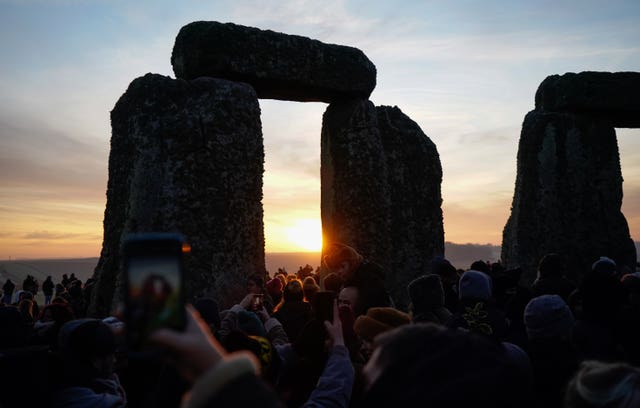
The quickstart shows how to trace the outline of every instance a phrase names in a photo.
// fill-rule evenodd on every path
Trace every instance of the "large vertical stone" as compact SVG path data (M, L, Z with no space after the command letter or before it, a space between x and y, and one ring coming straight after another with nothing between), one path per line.
M370 101L352 100L330 105L324 115L322 135L321 164L322 199L321 206L324 240L325 244L340 242L356 247L365 257L382 265L387 271L387 288L399 307L407 306L407 285L413 278L427 272L429 261L436 255L443 255L444 249L440 186L442 179L442 172L436 147L417 125L396 107L374 107Z
M505 227L503 235L502 258L507 267L523 267L525 280L530 283L535 279L537 263L544 254L555 251L566 256L570 276L577 279L601 255L609 256L623 265L634 266L636 257L635 247L630 237L627 223L620 210L622 202L622 179L615 130L608 122L595 120L590 116L567 113L549 113L541 111L532 111L525 118L519 143L517 177L511 215Z
M120 248L123 236L128 232L177 231L185 235L193 250L186 264L187 295L213 294L224 306L240 298L245 277L252 273L264 271L264 242L261 199L262 195L263 149L259 107L255 91L248 85L205 77L193 81L175 80L158 75L149 74L133 81L111 112L112 131L107 200L104 223L104 240L100 260L94 274L97 280L90 312L104 316L119 299L120 265Z
M408 117L397 107L377 106L378 127L381 134L387 167L387 179L390 197L389 221L390 225L390 269L393 273L388 283L390 292L400 307L407 307L407 283L429 270L430 261L436 256L444 254L444 239L441 190L442 170L438 152L436 146L424 133L417 124Z
M330 104L323 116L323 123L321 139L321 211L324 243L341 242L355 247L366 257L379 263L388 270L391 265L390 224L389 214L390 204L386 158L380 132L378 128L377 112L372 102L363 98Z

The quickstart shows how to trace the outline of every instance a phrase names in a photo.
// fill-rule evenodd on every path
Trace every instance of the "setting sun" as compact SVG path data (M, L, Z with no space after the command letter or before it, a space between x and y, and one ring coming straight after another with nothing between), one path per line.
M321 223L319 219L299 219L292 225L286 228L286 235L291 245L296 247L300 250L309 251L321 251L322 247L322 238Z

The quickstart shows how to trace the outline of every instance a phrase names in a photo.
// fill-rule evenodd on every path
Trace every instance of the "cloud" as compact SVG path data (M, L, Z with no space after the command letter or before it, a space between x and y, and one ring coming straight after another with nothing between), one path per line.
M66 240L75 240L79 239L86 240L95 240L103 238L100 235L84 233L51 232L47 231L36 231L23 235L19 238L26 240L45 240L49 241Z

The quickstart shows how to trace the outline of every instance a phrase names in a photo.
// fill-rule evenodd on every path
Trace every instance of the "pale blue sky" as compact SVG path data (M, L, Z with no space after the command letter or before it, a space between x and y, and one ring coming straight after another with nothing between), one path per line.
M501 243L501 232L508 215L515 179L517 143L524 114L533 108L536 87L548 75L589 70L610 71L640 71L640 1L423 1L417 2L345 1L228 1L0 0L0 247L0 258L32 254L99 255L105 197L110 130L108 113L133 79L148 72L174 76L169 62L175 36L183 25L198 20L228 21L361 48L378 68L378 84L370 99L377 105L396 105L418 123L439 148L444 172L443 190L446 239L454 242ZM261 108L267 158L265 180L265 220L268 236L283 237L291 219L319 218L319 148L321 117L327 105L262 100ZM636 240L640 240L640 130L622 130L619 139L625 183L624 209ZM267 242L267 250L284 250L274 240Z

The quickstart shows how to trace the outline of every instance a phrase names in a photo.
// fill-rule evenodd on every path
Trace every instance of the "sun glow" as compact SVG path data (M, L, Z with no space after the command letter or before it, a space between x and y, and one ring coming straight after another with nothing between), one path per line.
M301 250L313 252L319 252L322 248L322 236L321 223L319 219L299 219L292 225L286 228L286 235L289 242L296 247Z

